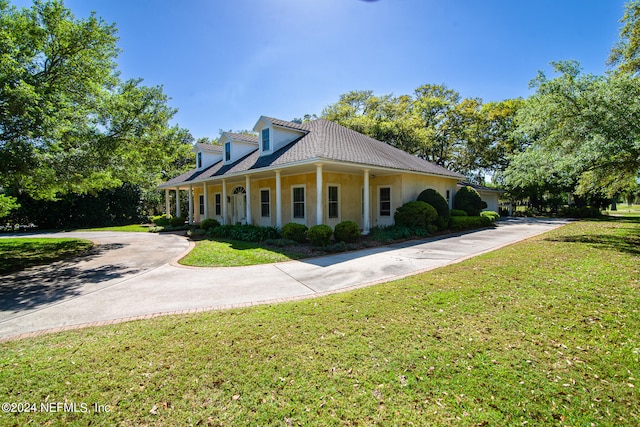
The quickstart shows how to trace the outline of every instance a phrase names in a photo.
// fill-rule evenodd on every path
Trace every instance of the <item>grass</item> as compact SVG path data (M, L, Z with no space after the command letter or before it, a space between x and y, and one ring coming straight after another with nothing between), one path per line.
M259 264L271 263L303 258L306 256L305 254L283 249L266 247L262 244L232 240L226 240L212 239L197 242L196 247L183 258L178 263L190 266L209 267L245 266Z
M87 240L64 238L2 238L0 241L0 274L4 274L24 269L29 267L46 264L51 262L78 255L92 248L93 243Z
M0 344L0 394L6 402L67 402L109 405L109 413L88 412L0 414L0 425L41 425L49 421L57 425L289 425L578 426L619 426L640 424L640 219L576 222L546 234L452 266L373 287L304 301L184 316L173 316L75 331Z
M629 205L625 203L621 203L617 205L617 210L615 211L607 210L606 213L613 216L640 216L640 205Z

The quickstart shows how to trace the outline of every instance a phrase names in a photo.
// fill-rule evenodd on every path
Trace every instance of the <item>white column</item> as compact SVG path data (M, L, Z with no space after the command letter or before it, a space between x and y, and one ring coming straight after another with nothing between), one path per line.
M227 194L226 181L224 178L222 181L222 223L223 225L227 224L228 220L227 215Z
M193 224L194 217L193 212L194 214L193 205L193 189L192 185L189 185L188 196L188 224Z
M169 189L165 189L165 208L166 218L169 219L170 217L170 196Z
M205 181L203 184L203 190L204 214L204 218L201 220L209 218L208 217L208 189L207 184Z
M245 178L246 203L246 220L247 224L252 224L251 205L251 184L250 177L248 174Z
M281 229L282 225L282 202L281 179L281 173L280 169L275 171L276 175L276 227Z
M322 164L317 164L316 167L316 224L323 224L323 207L322 188L323 184L322 171Z
M368 235L370 231L370 195L369 170L365 168L364 173L364 183L363 190L364 194L363 201L364 208L363 225L363 234Z
M179 217L181 213L180 206L180 192L179 187L176 187L176 217Z

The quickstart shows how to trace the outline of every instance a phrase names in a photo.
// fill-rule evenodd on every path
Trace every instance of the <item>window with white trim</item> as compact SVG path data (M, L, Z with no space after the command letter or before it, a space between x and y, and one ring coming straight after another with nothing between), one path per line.
M299 186L297 187L292 187L292 194L293 214L293 218L300 219L305 219L305 186Z
M215 215L217 216L221 216L222 214L222 206L221 197L222 199L221 193L215 193Z
M268 189L261 189L260 191L261 213L261 217L270 217L270 190Z
M205 211L204 196L205 195L199 195L199 213L200 215L204 215Z
M230 161L231 157L231 144L232 143L228 142L226 143L225 144L225 161Z
M198 152L197 155L197 168L201 168L202 166L202 152Z
M330 185L327 192L328 200L327 204L328 208L328 218L339 218L339 190L338 186L332 186Z
M264 128L266 129L262 129L261 133L262 141L262 151L269 151L270 149L270 133L269 128Z
M379 212L380 216L391 216L391 187L379 187Z

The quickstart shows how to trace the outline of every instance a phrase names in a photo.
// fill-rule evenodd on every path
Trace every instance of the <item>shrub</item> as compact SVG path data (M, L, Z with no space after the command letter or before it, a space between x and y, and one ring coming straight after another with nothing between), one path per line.
M493 224L489 218L481 216L456 216L450 218L450 222L449 227L453 230L461 230L478 228L487 227Z
M249 242L261 242L268 239L276 239L280 237L280 235L277 229L273 227L261 227L249 224L245 225L235 224L237 225L219 225L221 226L211 228L208 233L211 237L232 239Z
M212 218L208 218L208 219L203 220L200 225L200 228L207 231L211 229L212 228L218 227L221 225L220 224L217 220Z
M281 233L283 238L288 240L292 240L299 243L303 243L306 239L305 233L308 229L307 227L301 224L293 223L289 223L282 227Z
M413 237L427 237L429 234L426 229L418 227L409 227L395 224L397 225L385 226L379 226L373 227L370 231L369 237L370 239L384 243L396 240L407 239Z
M454 198L454 208L463 210L470 216L476 216L480 215L480 212L487 207L486 202L482 201L478 192L473 188L469 186L465 186L458 190Z
M332 245L325 246L323 249L327 252L333 253L334 252L343 252L347 250L348 248L344 241L340 241Z
M282 247L298 245L296 244L298 243L292 240L288 240L283 238L278 238L276 239L268 239L264 241L264 244L271 246L278 247Z
M361 234L358 224L353 221L344 221L336 225L334 232L334 235L336 242L352 243L357 241Z
M322 247L329 245L333 231L331 227L323 224L318 224L320 225L315 225L308 229L306 236L313 246Z
M173 217L170 219L170 223L171 227L181 227L185 225L186 219L185 217Z
M170 219L165 216L167 215L157 215L159 216L154 216L150 218L151 222L156 226L161 227L169 226L170 224Z
M433 206L421 201L412 201L406 203L397 209L394 215L394 220L397 225L409 227L415 227L427 229L429 225L433 223L437 218L437 212Z
M426 189L417 197L417 201L422 201L429 204L435 208L437 212L438 216L435 222L436 226L440 229L445 229L448 225L450 214L449 206L446 200L440 193L433 189Z
M452 209L450 212L450 217L457 217L464 216L468 216L468 215L464 210L456 209Z
M480 216L485 217L490 219L492 223L493 223L500 218L500 216L497 212L493 211L484 211L482 212L481 212Z

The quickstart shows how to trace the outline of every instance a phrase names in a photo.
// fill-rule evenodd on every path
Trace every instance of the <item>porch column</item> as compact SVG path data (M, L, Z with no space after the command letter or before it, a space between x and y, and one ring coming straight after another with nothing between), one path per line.
M246 203L246 223L248 224L252 224L251 207L251 184L250 177L248 174L245 178Z
M222 225L228 224L227 223L228 219L227 218L227 196L226 179L223 179L222 182Z
M189 184L188 197L188 224L193 224L194 217L193 212L194 212L193 207L193 186Z
M169 219L170 217L170 196L169 189L165 189L165 210L166 218Z
M323 184L322 171L322 164L317 164L316 167L316 224L322 224L323 220L323 209L322 188Z
M282 225L282 202L281 179L281 173L280 169L275 171L276 175L276 227L281 229Z
M204 218L202 219L206 219L209 217L208 214L208 189L207 184L205 181L203 184L203 192L204 212Z
M368 235L370 231L370 195L369 170L365 168L364 173L364 178L363 193L364 191L363 200L363 207L364 211L363 222L363 230L362 235Z
M176 187L176 217L179 217L181 213L180 204L180 192L179 187Z

